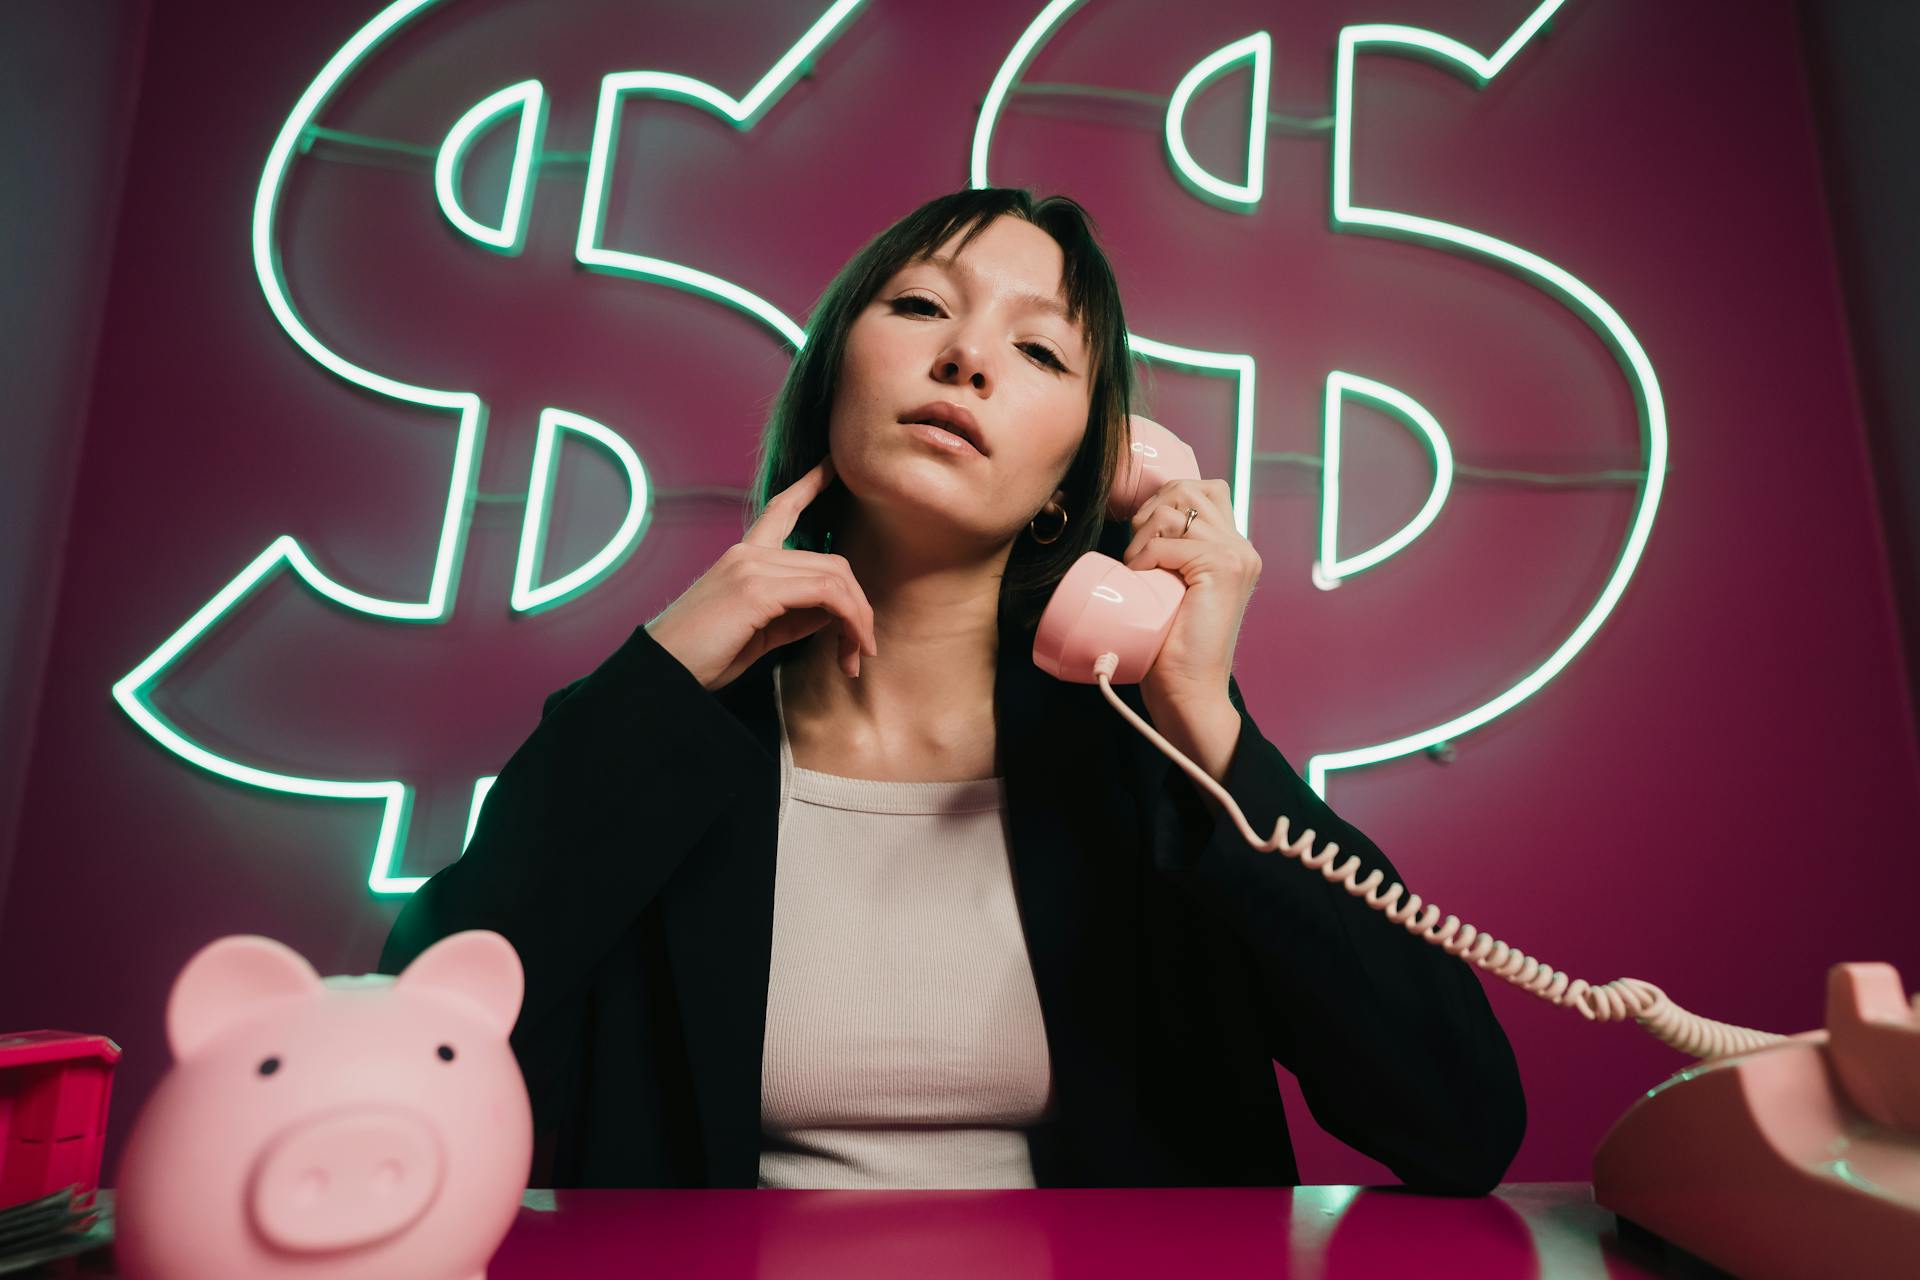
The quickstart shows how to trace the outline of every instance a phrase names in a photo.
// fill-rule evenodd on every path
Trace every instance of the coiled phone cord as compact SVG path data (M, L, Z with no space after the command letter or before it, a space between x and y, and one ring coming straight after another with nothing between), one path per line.
M1639 979L1621 978L1597 987L1556 970L1450 914L1436 927L1442 910L1395 882L1380 890L1383 874L1377 868L1359 880L1360 858L1353 854L1336 866L1337 843L1330 841L1316 853L1311 827L1289 842L1289 818L1281 814L1271 839L1262 842L1226 790L1130 708L1111 688L1110 677L1117 668L1117 656L1102 654L1094 666L1096 680L1109 702L1227 810L1247 841L1260 852L1280 852L1342 887L1412 934L1555 1005L1574 1008L1590 1021L1609 1022L1632 1018L1663 1043L1697 1058L1712 1058L1785 1041L1790 1037L1724 1023L1696 1015L1672 1002L1659 987Z

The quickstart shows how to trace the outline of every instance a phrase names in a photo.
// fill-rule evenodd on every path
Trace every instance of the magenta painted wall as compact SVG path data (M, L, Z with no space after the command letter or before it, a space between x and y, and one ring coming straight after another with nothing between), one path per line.
M1644 976L1702 1013L1787 1031L1818 1024L1827 965L1887 958L1920 986L1920 949L1910 924L1920 781L1793 16L1787 3L1572 2L1554 30L1482 92L1426 64L1371 57L1359 74L1355 196L1508 238L1585 279L1632 325L1657 369L1672 425L1669 483L1640 569L1594 642L1534 700L1461 740L1449 765L1418 757L1333 777L1328 798L1387 851L1420 893L1580 977ZM371 399L317 367L272 322L247 256L250 207L268 145L300 90L377 5L191 0L154 11L91 403L0 946L0 1024L106 1031L126 1047L113 1123L122 1135L165 1060L160 1013L171 976L195 947L230 931L281 937L331 973L368 970L399 904L365 887L378 810L234 786L163 751L114 705L108 689L281 533L294 534L336 578L377 596L422 597L454 440L450 419ZM456 855L473 777L495 771L536 722L542 695L588 670L735 541L758 428L788 355L770 328L701 296L572 267L583 170L556 166L539 182L527 254L503 259L458 239L438 216L424 163L365 162L325 145L296 168L280 229L295 301L335 349L394 378L479 391L491 406L479 490L525 493L537 410L553 403L609 424L642 453L661 498L643 544L599 590L548 614L510 616L507 600L522 507L511 498L477 505L452 617L438 627L381 623L331 607L282 574L184 661L157 697L184 732L258 768L333 778L405 777L421 788L402 872L425 875ZM993 179L1076 195L1100 220L1138 335L1258 358L1257 449L1317 455L1320 384L1337 367L1396 385L1436 413L1463 465L1567 473L1640 464L1631 393L1614 359L1572 312L1525 282L1456 255L1329 231L1326 135L1272 130L1261 210L1232 214L1197 201L1171 176L1151 105L1026 98L1002 122ZM1504 690L1540 662L1587 610L1623 540L1633 491L1460 483L1436 525L1401 557L1328 593L1309 582L1319 507L1314 471L1274 460L1255 467L1250 533L1267 566L1240 640L1237 673L1262 729L1293 761L1433 725ZM628 111L612 210L613 244L715 271L800 319L834 270L877 229L929 196L964 185L977 104L1038 2L941 6L880 0L752 132L657 103ZM624 68L676 69L742 95L825 5L453 0L398 37L323 116L330 128L430 144L486 92L536 74L554 94L549 149L586 148L599 75ZM1026 78L1166 94L1204 54L1263 26L1274 34L1274 112L1326 114L1337 29L1360 20L1413 22L1490 50L1533 8L1532 0L1409 0L1184 6L1093 0L1045 48ZM1631 1027L1600 1027L1490 982L1526 1077L1533 1122L1512 1178L1578 1179L1611 1120L1681 1061ZM1384 537L1424 495L1424 461L1404 431L1360 411L1348 442L1347 546ZM1209 476L1229 470L1231 384L1159 365L1147 411L1192 441ZM611 532L620 494L606 472L577 458L566 479L549 564L569 566ZM1201 99L1191 125L1202 158L1234 175L1246 81L1236 76ZM1288 1086L1303 1178L1312 1183L1384 1180L1384 1170L1320 1134Z

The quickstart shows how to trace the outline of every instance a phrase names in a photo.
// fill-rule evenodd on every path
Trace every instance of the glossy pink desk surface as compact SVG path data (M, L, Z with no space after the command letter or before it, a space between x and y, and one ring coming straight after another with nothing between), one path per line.
M488 1269L488 1280L555 1280L620 1276L848 1280L872 1276L930 1280L1115 1280L1120 1277L1241 1276L1313 1278L1470 1276L1478 1280L1689 1275L1618 1241L1613 1214L1594 1204L1588 1183L1507 1184L1483 1199L1425 1197L1390 1188L1351 1187L972 1190L930 1191L641 1190L527 1191L519 1216ZM112 1275L98 1257L81 1274Z

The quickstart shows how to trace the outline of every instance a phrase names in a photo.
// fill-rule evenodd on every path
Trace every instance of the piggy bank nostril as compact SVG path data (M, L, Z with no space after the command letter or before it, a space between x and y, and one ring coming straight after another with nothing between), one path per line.
M415 1115L392 1109L372 1108L341 1112L307 1121L282 1132L268 1145L255 1169L249 1190L250 1218L263 1239L276 1248L291 1252L324 1252L370 1245L407 1229L427 1211L439 1196L446 1173L444 1152L437 1132Z

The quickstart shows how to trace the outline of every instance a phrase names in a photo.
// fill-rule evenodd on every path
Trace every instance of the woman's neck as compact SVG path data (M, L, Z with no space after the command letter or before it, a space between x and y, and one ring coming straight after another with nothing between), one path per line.
M874 613L875 655L861 654L859 677L849 676L839 664L840 626L831 624L804 638L783 668L782 691L797 763L802 755L826 763L801 766L858 777L928 780L991 777L996 759L993 706L998 658L1000 593L1012 540L967 542L915 515L872 510L842 514L832 551L844 557Z
M839 627L830 625L799 641L782 665L782 702L796 765L843 776L921 781L971 779L996 774L993 704L998 658L997 612L984 618L924 617L916 624L876 607L877 656L862 654L860 677L849 677L839 664Z

